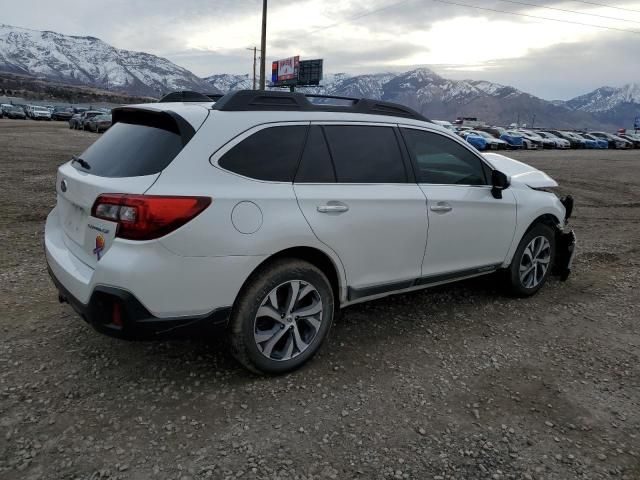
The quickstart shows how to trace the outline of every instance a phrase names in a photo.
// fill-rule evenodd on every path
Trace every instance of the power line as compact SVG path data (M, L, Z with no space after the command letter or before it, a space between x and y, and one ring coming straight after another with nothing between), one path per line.
M640 23L640 21L636 20L626 19L617 17L613 17L597 14L577 11L548 6L544 6L520 1L512 0L498 0L502 2L538 8L558 11L568 13L591 16L611 20L636 23Z
M639 13L640 13L640 10L631 9L627 8L614 6L606 4L598 3L594 2L577 0L572 0L575 2L580 3L597 6L614 9L632 12Z
M363 12L359 14L352 17L347 18L339 22L326 26L315 29L307 34L313 34L323 30L329 29L353 21L382 11L387 10L408 2L412 0L401 0L391 4L372 10Z
M452 5L488 11L496 13L512 15L538 19L556 22L603 29L635 34L640 34L640 31L599 25L586 23L567 20L563 20L527 14L496 9L482 7L445 0L433 0L431 1Z

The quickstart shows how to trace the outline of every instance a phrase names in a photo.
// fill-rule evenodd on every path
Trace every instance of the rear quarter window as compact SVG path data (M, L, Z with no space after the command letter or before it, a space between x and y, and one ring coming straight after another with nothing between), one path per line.
M220 158L218 165L225 169L243 176L259 180L285 182L292 182L299 162L307 130L307 125L296 125L294 126L277 126L264 128L249 136L233 147Z

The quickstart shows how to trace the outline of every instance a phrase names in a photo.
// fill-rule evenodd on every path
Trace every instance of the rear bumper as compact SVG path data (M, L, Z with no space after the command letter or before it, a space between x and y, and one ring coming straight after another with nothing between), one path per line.
M113 287L99 286L95 288L87 304L80 301L62 284L48 265L48 270L52 280L59 292L59 300L70 305L83 319L101 333L120 338L133 339L150 339L174 335L178 333L185 334L203 334L219 332L225 328L231 311L231 307L218 308L207 314L189 317L159 318L152 315L138 300L133 294L125 290Z
M45 228L45 253L47 265L62 300L71 304L78 313L100 331L122 337L135 336L143 332L163 332L184 326L210 323L214 326L224 322L244 282L255 268L264 260L264 256L186 257L174 254L158 242L135 242L116 239L100 260L91 266L74 254L67 244L73 242L65 236L56 208L49 215ZM114 324L114 303L121 309L122 325Z

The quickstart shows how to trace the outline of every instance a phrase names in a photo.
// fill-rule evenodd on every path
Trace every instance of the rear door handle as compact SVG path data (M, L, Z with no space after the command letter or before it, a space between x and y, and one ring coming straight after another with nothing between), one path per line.
M317 207L317 211L321 213L341 213L346 212L350 209L347 205L341 204L333 204L329 205L321 205Z
M433 212L440 213L446 213L452 211L452 206L445 202L439 202L435 205L430 206L430 210Z

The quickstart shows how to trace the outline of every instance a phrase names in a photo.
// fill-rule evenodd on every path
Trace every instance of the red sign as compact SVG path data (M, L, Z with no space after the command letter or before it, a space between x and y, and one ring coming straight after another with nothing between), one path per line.
M299 56L296 56L272 62L272 83L276 84L281 82L285 82L293 80L297 80L299 67Z

